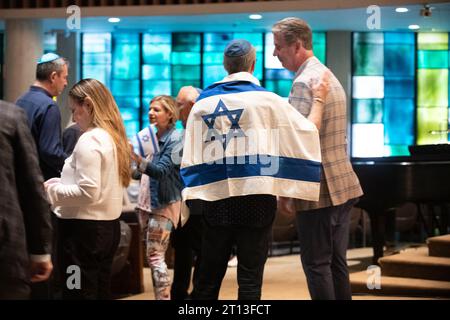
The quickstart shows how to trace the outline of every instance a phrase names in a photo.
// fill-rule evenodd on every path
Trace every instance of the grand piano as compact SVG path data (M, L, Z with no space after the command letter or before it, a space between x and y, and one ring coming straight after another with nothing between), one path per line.
M383 256L383 249L385 237L386 216L388 211L406 202L413 202L419 205L419 216L423 217L420 211L421 205L450 203L450 144L442 144L440 145L414 146L409 147L411 156L371 158L352 158L352 164L364 191L364 195L356 206L367 211L371 220L372 242L374 253L373 263L377 264L379 258ZM426 227L429 236L433 232Z

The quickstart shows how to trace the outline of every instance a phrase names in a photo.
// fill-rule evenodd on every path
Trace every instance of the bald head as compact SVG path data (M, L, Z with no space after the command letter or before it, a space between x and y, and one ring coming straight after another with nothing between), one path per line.
M186 124L188 117L193 105L195 104L195 102L199 95L199 93L195 87L191 86L185 86L180 89L176 99L176 102L179 109L180 117L181 122L185 128Z

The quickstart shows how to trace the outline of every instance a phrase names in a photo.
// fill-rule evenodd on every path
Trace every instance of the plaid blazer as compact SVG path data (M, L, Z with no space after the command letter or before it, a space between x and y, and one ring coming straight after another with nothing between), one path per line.
M337 78L332 74L330 77L330 90L325 100L324 111L321 128L319 132L320 138L322 158L322 167L321 178L320 197L318 202L313 202L301 200L296 200L296 209L300 211L308 210L340 205L351 199L359 197L363 194L358 178L354 172L347 153L347 128L346 99L345 92ZM309 115L312 103L311 81L318 81L327 68L315 57L311 57L303 63L297 72L290 92L289 101L305 118Z
M20 108L12 104L7 103L0 100L0 208L0 285L9 281L21 281L29 282L29 254L49 254L51 250L51 214L50 207L46 200L43 184L43 178L39 165L36 147L28 126L25 112Z

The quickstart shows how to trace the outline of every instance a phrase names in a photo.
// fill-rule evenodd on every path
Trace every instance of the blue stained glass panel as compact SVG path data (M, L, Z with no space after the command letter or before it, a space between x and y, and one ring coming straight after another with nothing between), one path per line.
M415 44L415 33L405 32L404 33L386 32L384 35L384 43L387 44L408 44L414 46Z
M265 72L266 79L277 80L292 80L294 76L294 73L286 69L266 69Z
M384 115L383 120L384 124L385 144L402 145L410 145L414 144L414 99L390 99L384 98Z
M135 120L131 121L124 121L124 123L126 134L129 138L130 137L140 131L139 128L139 121Z
M204 73L203 74L203 82L205 85L205 87L210 85L215 82L222 80L223 78L227 76L227 73L222 65L205 65L203 69Z
M170 70L170 65L143 65L142 68L142 79L145 80L154 79L169 80L171 75Z
M139 96L140 91L139 88L139 84L140 86L139 80L118 80L113 79L111 82L112 91L114 96Z
M139 108L140 106L139 99L140 101L139 97L122 97L118 96L114 98L120 110L121 109L122 111L122 108Z
M394 76L409 76L413 77L415 70L415 50L414 46L410 45L385 45L384 50L384 73L385 77Z
M82 72L83 78L92 78L97 80L109 87L109 83L111 70L111 65L107 64L109 65L83 65L82 68Z
M171 52L171 48L170 44L143 44L143 60L144 64L159 64L170 63Z
M113 55L113 78L120 79L139 79L139 57L140 59L139 44L133 44L131 45L127 44L122 45L117 45L114 50Z
M111 53L84 53L83 56L83 64L110 64L111 62Z
M203 54L203 63L206 64L222 64L223 62L223 53L221 52L208 52Z
M83 52L85 53L87 52L96 53L111 52L111 34L109 33L94 34L92 33L84 33L83 36Z
M124 121L137 120L139 119L139 109L137 108L122 108L121 107L120 112Z
M233 39L233 34L231 33L205 33L204 36L204 43L205 45L204 50L207 51L216 51L215 46L209 47L210 44L221 46L222 46L222 50L227 43ZM213 50L208 50L211 49Z
M400 77L393 78L385 78L384 91L385 98L414 98L415 87L414 78L412 77L408 78Z
M166 95L171 95L171 81L167 80L166 81L150 80L144 80L143 83L143 95L146 96L152 97L165 94Z
M162 44L160 43L165 43L170 45L171 43L172 38L170 33L166 33L152 34L148 33L143 35L143 43L157 43Z

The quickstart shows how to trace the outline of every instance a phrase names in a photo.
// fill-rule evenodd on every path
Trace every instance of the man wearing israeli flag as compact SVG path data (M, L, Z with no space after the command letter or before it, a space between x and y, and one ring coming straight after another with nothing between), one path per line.
M192 295L194 299L218 299L220 285L227 268L227 264L233 243L237 246L239 299L260 299L264 267L267 257L270 233L277 206L276 196L288 197L315 201L319 199L321 157L317 127L301 115L281 97L264 89L253 75L256 58L254 47L247 40L233 40L226 48L224 54L224 66L229 74L226 78L206 88L199 97L192 111L187 123L181 173L185 184L183 199L189 207L189 200L201 198L205 223L199 281ZM320 107L311 114L321 115Z

